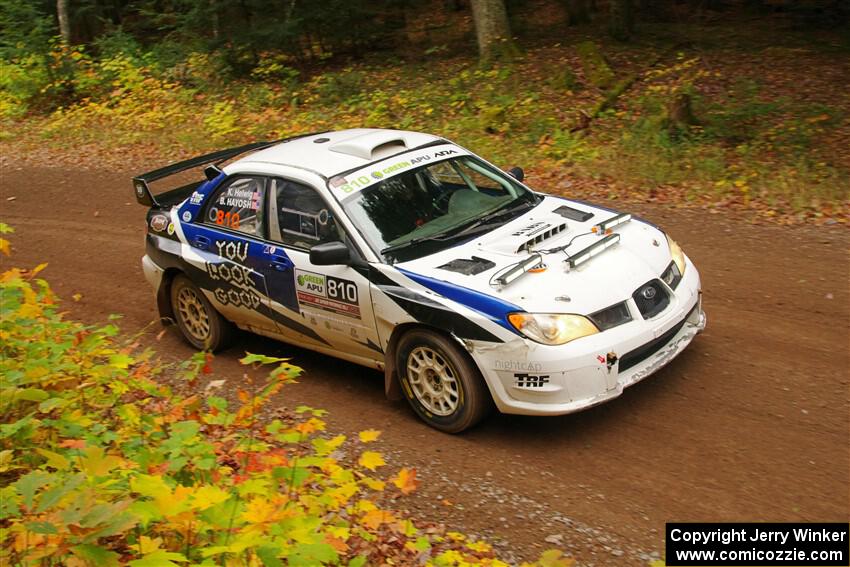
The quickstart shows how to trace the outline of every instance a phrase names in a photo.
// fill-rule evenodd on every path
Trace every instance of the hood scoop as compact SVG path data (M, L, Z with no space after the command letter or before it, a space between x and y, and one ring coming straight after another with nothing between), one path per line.
M329 151L345 154L370 161L385 158L410 148L403 134L391 131L376 130L341 140L329 146Z
M554 236L567 230L567 224L563 223L556 225L551 225L543 223L535 223L512 234L512 236L524 236L529 237L516 248L515 253L520 253L529 251L538 244Z
M438 269L442 269L466 275L476 275L493 268L497 265L493 262L483 258L472 256L471 259L455 259L438 267Z

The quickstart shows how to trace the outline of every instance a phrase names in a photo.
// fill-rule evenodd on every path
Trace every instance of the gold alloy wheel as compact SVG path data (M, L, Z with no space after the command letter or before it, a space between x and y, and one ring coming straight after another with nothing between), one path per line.
M410 352L407 361L407 379L412 391L419 402L430 412L438 416L449 416L457 410L462 394L456 371L448 361L436 351L428 347L419 346Z
M177 308L181 319L187 332L191 334L193 338L202 343L210 340L210 322L208 314L202 301L191 287L183 287L178 291L177 298Z

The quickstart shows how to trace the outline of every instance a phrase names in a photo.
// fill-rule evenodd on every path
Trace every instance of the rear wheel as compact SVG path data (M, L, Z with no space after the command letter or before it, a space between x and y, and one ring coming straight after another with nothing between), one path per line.
M235 336L235 329L210 303L199 288L184 275L176 275L171 284L171 304L177 325L186 341L200 350L219 351L229 346Z
M431 426L447 433L458 433L478 423L492 409L492 401L484 380L476 366L462 350L447 337L426 329L419 329L408 332L400 339L397 350L397 366L402 388L408 401L416 413Z

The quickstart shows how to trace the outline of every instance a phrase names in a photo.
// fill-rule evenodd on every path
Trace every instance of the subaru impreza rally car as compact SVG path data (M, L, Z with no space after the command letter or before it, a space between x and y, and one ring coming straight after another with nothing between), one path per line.
M219 151L133 178L137 200L148 207L144 274L155 290L162 321L176 323L186 340L199 349L219 350L227 345L236 327L383 371L389 398L405 397L417 414L432 427L457 433L477 423L493 405L504 413L545 415L566 414L612 399L677 356L705 326L698 271L678 245L655 225L606 208L539 193L524 185L520 167L506 173L462 147L437 136L398 130L357 129L313 134ZM205 164L205 179L154 195L153 182Z

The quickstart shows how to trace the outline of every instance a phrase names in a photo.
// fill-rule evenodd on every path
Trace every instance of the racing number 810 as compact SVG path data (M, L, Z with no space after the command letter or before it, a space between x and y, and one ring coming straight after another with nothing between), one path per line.
M370 178L364 175L356 178L341 186L340 190L345 193L350 193L356 189L361 189L370 183Z
M328 298L351 304L358 304L358 290L356 284L350 281L328 277L326 281L327 283L327 292Z
M217 210L215 218L215 223L218 225L223 225L235 229L239 228L240 221L240 217L238 213L225 212L221 210Z

